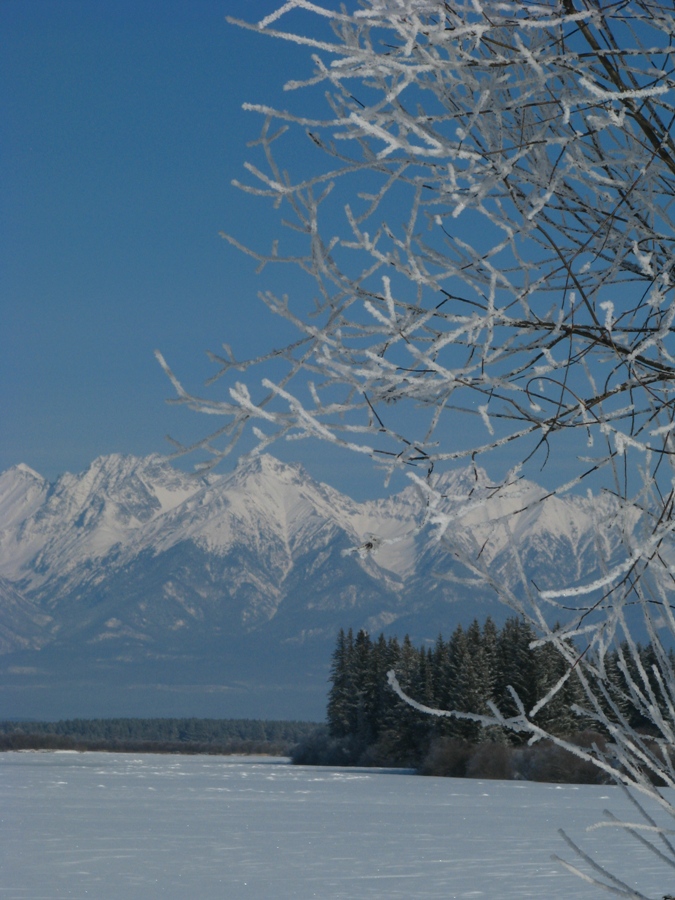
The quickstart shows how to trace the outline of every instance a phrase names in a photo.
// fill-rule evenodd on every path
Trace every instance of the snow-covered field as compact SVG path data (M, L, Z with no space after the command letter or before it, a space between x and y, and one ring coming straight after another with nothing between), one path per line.
M585 827L603 818L603 808L635 818L617 788L429 778L386 771L293 767L280 759L51 752L0 753L0 900L158 898L232 900L239 898L472 898L582 900L607 895L562 870L549 857L554 851L571 860L572 855L556 831L561 826L647 896L659 898L673 889L649 853L614 829L602 828L586 834Z

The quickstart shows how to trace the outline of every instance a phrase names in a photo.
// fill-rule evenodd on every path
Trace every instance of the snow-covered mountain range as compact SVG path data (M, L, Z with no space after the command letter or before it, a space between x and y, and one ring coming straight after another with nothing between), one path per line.
M358 503L326 485L315 482L302 469L266 456L242 461L234 473L197 478L178 471L161 457L134 458L115 455L98 458L80 475L65 474L52 485L24 464L0 474L0 696L0 715L45 715L44 703L62 703L52 714L103 715L132 706L140 715L170 714L192 702L193 715L321 715L330 653L339 627L412 635L418 641L450 633L458 622L507 615L488 591L456 580L463 571L438 538L450 532L456 547L479 557L495 576L518 590L508 562L514 542L539 587L587 577L594 572L598 521L611 522L614 514L610 500L579 498L545 498L543 489L524 481L494 497L486 474L462 469L441 477L427 528L419 529L425 510L424 494L413 486L387 500ZM611 556L619 530L605 526L606 556ZM377 553L349 552L375 543Z

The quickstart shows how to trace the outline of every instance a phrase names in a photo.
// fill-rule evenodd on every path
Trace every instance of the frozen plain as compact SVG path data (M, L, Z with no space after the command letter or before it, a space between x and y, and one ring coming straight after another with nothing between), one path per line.
M294 767L281 759L56 752L0 752L0 900L55 900L59 898L118 900L154 898L216 900L308 898L435 898L585 900L608 895L563 870L549 858L553 852L576 862L557 832L559 826L646 896L660 898L674 888L651 854L615 829L602 828L586 834L585 828L603 818L603 809L636 819L618 788L432 778L381 770Z

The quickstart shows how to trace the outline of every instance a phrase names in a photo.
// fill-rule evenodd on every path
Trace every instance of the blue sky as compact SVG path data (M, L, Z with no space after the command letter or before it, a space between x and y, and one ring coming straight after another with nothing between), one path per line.
M306 95L283 93L284 81L309 75L313 67L308 50L227 24L227 14L253 22L279 7L280 0L35 0L0 0L0 397L0 471L23 461L53 481L62 471L80 472L98 455L117 452L141 455L171 452L166 433L189 444L220 423L164 402L174 393L152 353L158 347L188 388L198 394L214 369L205 352L229 343L240 359L265 352L295 336L268 314L256 294L261 289L289 284L287 270L275 270L272 284L255 276L255 262L225 242L218 233L225 230L252 246L268 249L280 226L267 201L244 194L230 184L233 178L248 179L242 164L255 153L245 146L259 135L260 117L241 108L245 101L298 109ZM388 493L367 458L318 443L297 442L276 444L272 451L284 460L302 462L312 474L359 499ZM299 142L293 169L316 164L303 154L311 142ZM199 460L191 455L178 464L189 469ZM391 485L396 490L406 483L402 476ZM210 396L226 396L224 384Z
M172 392L152 353L157 347L195 391L213 371L204 351L218 350L223 339L238 349L240 355L274 345L276 323L260 315L254 264L218 237L222 229L246 239L264 237L267 224L254 202L230 185L249 153L245 143L258 135L259 117L240 108L245 100L288 105L280 87L286 79L308 73L311 64L304 50L226 24L226 14L254 21L277 6L276 0L190 0L0 0L1 241L0 280L0 471L23 461L51 479L64 471L80 471L97 455L115 452L142 454L169 451L165 433L186 441L204 435L208 422L187 410L165 405ZM376 491L369 463L327 449L295 445L278 448L278 455L307 463L314 475L355 493Z

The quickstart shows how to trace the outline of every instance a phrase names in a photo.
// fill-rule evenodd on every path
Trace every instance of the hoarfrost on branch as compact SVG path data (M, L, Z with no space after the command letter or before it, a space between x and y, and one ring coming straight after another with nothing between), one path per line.
M215 380L246 372L248 385L232 384L225 400L192 396L171 375L181 403L224 418L224 426L200 443L217 463L252 425L260 452L276 439L317 438L370 455L386 473L411 467L423 501L420 528L434 524L446 549L559 650L587 695L584 717L612 734L612 757L588 753L623 784L675 815L675 809L656 783L675 787L672 749L675 744L675 680L669 650L673 635L675 361L672 350L675 174L674 11L669 5L645 1L565 0L544 4L426 0L367 0L347 6L291 0L258 24L235 23L310 49L313 73L285 85L298 111L248 104L263 120L243 189L282 212L280 239L268 250L243 246L235 236L223 235L265 267L294 266L308 279L282 297L269 289L259 295L271 313L288 321L298 333L294 341L256 360L238 360L226 346ZM458 546L440 508L435 473L443 466L464 461L476 470L475 488L453 506L459 519L487 498L506 496L531 468L546 469L550 496L588 485L612 498L610 523L598 514L596 554L600 577L541 590L529 580L515 539L511 540L512 564L520 583L512 590L491 570L480 547ZM605 653L618 645L625 675L625 697L619 698L608 689ZM634 704L651 723L651 735L636 733L627 723L618 699ZM654 671L644 671L634 634L637 627L654 646ZM675 868L675 849L661 831L652 846L659 861ZM643 896L597 867L592 875L620 896ZM621 532L621 554L610 554L605 535L610 526ZM307 164L294 173L292 145L305 141ZM493 524L507 530L538 496ZM514 726L541 738L526 709ZM627 824L643 843L653 833Z

